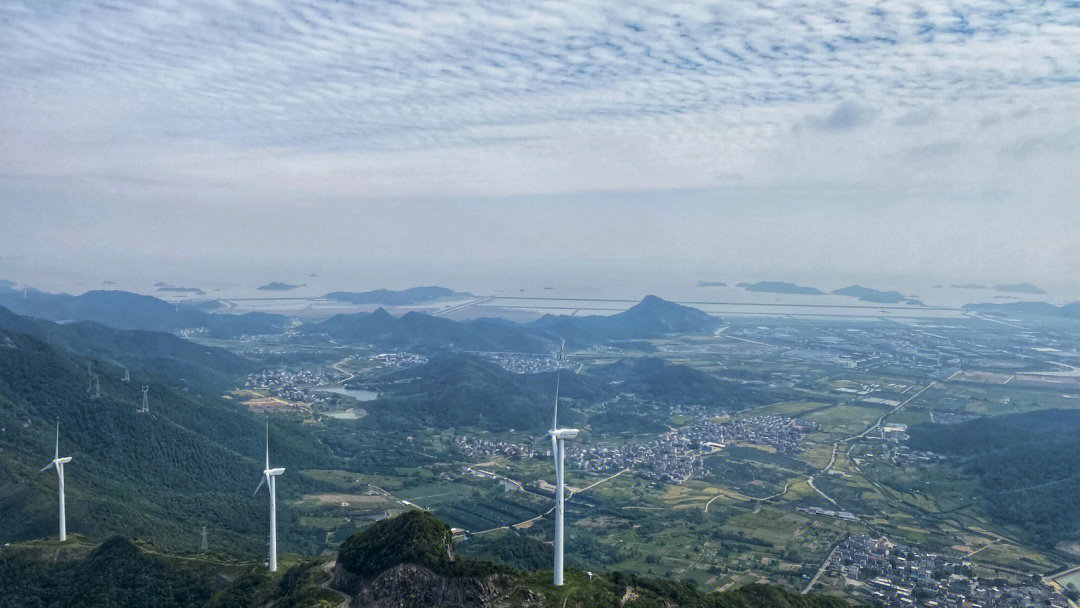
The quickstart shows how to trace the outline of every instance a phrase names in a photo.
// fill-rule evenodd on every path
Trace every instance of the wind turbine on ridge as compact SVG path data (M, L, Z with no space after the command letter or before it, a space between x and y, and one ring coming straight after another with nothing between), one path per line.
M266 453L265 466L262 477L253 495L257 494L264 484L268 487L269 501L269 541L268 568L269 572L277 572L277 546L276 523L276 483L275 478L285 472L285 468L271 468L269 459L268 420L266 426Z
M563 359L565 340L563 340L559 351L556 375L556 380L553 423L552 428L548 433L552 442L552 453L554 458L556 481L556 515L555 528L553 585L558 586L563 586L564 553L565 475L565 441L576 437L580 431L574 428L559 428L557 423L560 375Z
M66 531L65 492L64 469L64 465L72 460L71 456L61 458L59 455L58 443L59 437L59 420L57 420L56 431L56 439L54 455L54 459L48 464L41 468L39 472L43 472L50 468L55 467L58 475L59 520L59 541L63 542L67 539Z

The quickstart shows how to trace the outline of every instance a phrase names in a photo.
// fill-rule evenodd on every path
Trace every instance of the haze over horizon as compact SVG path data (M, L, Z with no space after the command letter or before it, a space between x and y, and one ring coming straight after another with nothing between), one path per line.
M294 281L314 272L365 289L441 282L452 287L559 279L584 285L626 280L790 280L832 288L857 282L885 288L972 281L987 284L1029 281L1056 293L1080 296L1080 278L1069 272L1080 255L1080 189L1074 176L1080 161L1080 8L1032 3L957 4L840 2L725 5L573 2L402 4L198 2L153 7L119 2L2 3L0 14L0 223L8 227L0 244L0 277L52 288L98 287L101 281L244 282Z

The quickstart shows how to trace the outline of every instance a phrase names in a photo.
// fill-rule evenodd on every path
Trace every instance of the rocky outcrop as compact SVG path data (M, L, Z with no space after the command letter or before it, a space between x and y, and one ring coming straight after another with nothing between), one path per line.
M476 577L447 577L439 575L426 568L413 564L399 564L381 574L366 584L355 575L340 567L336 567L332 586L355 597L352 606L363 608L499 608L503 606L538 607L544 605L542 597L532 592L516 588L512 578L504 574L493 574Z

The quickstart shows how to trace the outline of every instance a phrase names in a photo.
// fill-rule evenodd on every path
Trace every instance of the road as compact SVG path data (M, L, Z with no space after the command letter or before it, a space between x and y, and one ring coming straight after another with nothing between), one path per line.
M336 560L332 560L320 566L321 568L327 576L327 580L320 584L321 588L329 590L343 596L343 600L338 604L336 608L348 608L351 598L347 595L329 586L333 579L333 570L336 565Z
M447 314L461 311L474 306L489 302L495 298L491 297L484 297L460 304L452 306L430 313L433 316L443 316Z
M554 503L549 509L538 515L523 521L476 532L472 534L483 534L498 530L519 527L539 520L553 512L556 509ZM632 469L623 469L614 474L593 483L576 491L570 488L564 500L568 501L577 493L584 492L630 471ZM520 482L494 473L485 471L487 473L514 484L524 491L528 492ZM473 470L471 466L466 468Z
M355 374L347 370L340 367L348 361L349 357L347 357L332 365L334 369L340 372L348 375L349 377L339 382L343 385L354 378L355 378Z
M935 385L938 381L934 380L904 401L897 405L895 407L879 416L875 423L856 435L841 440L841 443L863 438L875 429L882 425L885 418L899 411L909 403L927 390Z
M821 575L823 574L839 546L839 545L833 547L833 548L823 562L814 576L807 585L801 592L801 594L808 594L816 583Z

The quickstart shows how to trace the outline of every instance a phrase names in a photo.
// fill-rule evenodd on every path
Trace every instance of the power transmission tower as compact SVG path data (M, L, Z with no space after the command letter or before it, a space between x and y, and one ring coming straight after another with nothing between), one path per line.
M202 526L201 531L201 545L200 549L202 553L206 553L208 550L207 534L207 530L206 526Z
M149 385L142 385L142 405L139 411L141 413L149 413L148 396Z

